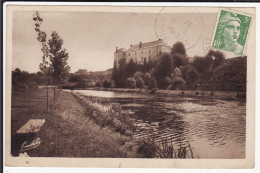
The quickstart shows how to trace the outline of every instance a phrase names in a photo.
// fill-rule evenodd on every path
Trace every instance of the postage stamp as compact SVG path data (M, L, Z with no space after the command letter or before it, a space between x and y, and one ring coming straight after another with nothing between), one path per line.
M216 27L212 43L212 48L216 49L223 50L230 52L232 52L238 55L242 55L244 50L248 33L252 17L246 15L233 12L224 10L221 10L220 13L217 23L217 27Z

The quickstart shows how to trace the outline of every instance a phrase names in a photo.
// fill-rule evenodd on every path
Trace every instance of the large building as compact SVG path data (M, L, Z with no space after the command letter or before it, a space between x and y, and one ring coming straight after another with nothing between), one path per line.
M130 44L130 48L128 50L123 48L118 49L116 46L116 50L114 53L114 60L118 67L119 67L119 63L120 59L125 59L127 64L128 63L129 63L132 58L134 62L138 64L143 64L146 59L146 62L150 61L154 61L159 58L162 53L168 53L171 51L171 47L162 39L157 39L159 40L144 43L140 42L139 44L131 45Z

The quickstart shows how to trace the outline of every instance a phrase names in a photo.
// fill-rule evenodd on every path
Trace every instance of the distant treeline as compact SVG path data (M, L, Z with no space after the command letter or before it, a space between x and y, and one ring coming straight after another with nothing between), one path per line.
M46 75L39 71L40 72L34 73L30 73L27 71L22 71L18 68L17 68L13 71L12 72L12 87L15 88L23 88L21 89L31 88L35 89L38 88L39 85L46 85L47 78ZM54 79L52 76L48 76L48 83L49 85L53 85L55 84Z
M163 53L160 58L153 62L149 61L142 64L136 64L132 58L128 64L124 58L119 61L119 68L115 62L114 64L112 76L115 87L122 88L146 88L153 89L151 88L168 89L195 90L197 89L206 90L235 91L246 91L247 58L248 57L237 57L226 59L224 54L222 52L210 50L205 56L201 56L187 57L184 45L180 42L178 42L173 45L171 53Z
M88 72L86 69L81 69L74 73L72 73L70 74L68 82L67 82L63 84L63 88L70 89L78 89L78 88L82 89L92 87L104 87L109 88L114 86L113 82L111 79L112 69L109 69L105 71Z
M114 87L113 82L111 79L112 69L110 69L105 71L93 72L88 72L84 69L81 69L74 73L70 73L68 78L65 82L61 83L63 88L75 89L79 88L98 87L107 87L105 88ZM18 68L16 68L12 73L12 84L13 88L20 88L24 89L29 88L37 88L42 85L46 85L47 81L47 75L43 73L39 71L40 72L34 73L30 73L27 71L22 71ZM57 85L57 83L53 77L54 76L50 73L48 76L48 85Z

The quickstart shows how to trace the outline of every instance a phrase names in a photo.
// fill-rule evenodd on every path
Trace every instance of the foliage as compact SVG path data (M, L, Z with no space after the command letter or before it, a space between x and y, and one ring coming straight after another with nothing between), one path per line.
M174 55L178 53L179 54L186 56L186 50L184 44L181 42L176 42L172 47L171 51L171 55Z
M49 52L48 47L46 42L47 40L47 36L46 32L42 31L40 27L43 21L43 20L40 16L39 12L37 11L36 11L33 16L33 20L35 23L35 30L37 33L38 34L37 39L42 45L42 49L41 50L43 54L42 59L42 63L40 63L39 67L41 71L47 74L49 73L49 61L48 63L47 59L49 55Z
M182 76L185 81L187 84L191 84L195 83L198 79L199 74L197 70L191 65L187 64L189 65L185 65L185 66L180 68L181 72L182 72Z
M200 57L196 56L194 58L193 64L192 64L196 69L199 73L201 73L205 70L212 67L212 63L213 61L212 57L208 56L204 57Z
M158 82L159 86L163 89L168 89L168 87L172 85L173 82L171 78L167 76L164 77L158 80Z
M74 74L70 74L69 78L69 82L78 82L82 81L82 76L80 75Z
M172 56L173 62L174 67L178 67L183 66L187 64L188 64L188 59L185 57L186 56L179 53L176 53Z
M148 89L151 89L152 90L157 88L157 82L154 76L151 76L148 80Z
M212 57L214 59L213 61L213 65L212 67L213 69L217 67L223 63L225 59L225 54L224 56L223 52L210 50L206 56Z
M221 90L231 90L242 91L246 91L247 68L247 57L238 57L234 58L225 60L223 64L214 69L212 80L216 83L216 87Z
M173 69L173 66L172 59L169 54L164 54L161 59L161 60L158 65L156 69L155 70L154 75L156 78L158 80L166 76L171 76L171 73Z
M95 87L101 87L101 83L98 81L97 83L96 81Z
M162 89L189 89L193 90L197 89L214 90L236 90L240 88L240 90L245 90L246 82L245 78L246 74L246 68L243 66L246 64L246 60L241 63L242 69L236 69L237 73L236 75L232 72L229 72L231 74L235 76L238 74L240 74L237 81L229 74L225 77L219 69L222 69L228 65L224 65L227 61L223 52L211 50L209 50L207 54L203 56L194 56L189 60L187 57L185 47L182 42L178 42L173 45L170 55L169 53L164 53L157 59L152 62L150 58L147 64L146 58L143 65L137 64L131 59L129 63L126 63L126 59L119 60L119 68L116 63L114 64L113 75L113 81L115 82L115 86L124 88L125 87L132 88L135 86L130 82L129 78L135 78L137 87L142 87L141 77L146 86L150 89L154 89L158 87ZM221 81L225 81L226 84L221 84ZM227 67L224 72L228 73ZM232 79L228 82L228 78ZM230 70L234 70L233 68Z
M67 49L62 49L63 41L63 40L54 30L51 35L52 38L48 40L50 61L51 61L51 66L53 69L53 76L57 82L59 84L65 80L66 80L69 75L70 67L67 63L68 58L69 56L66 50Z
M13 71L12 72L12 86L16 88L24 88L22 89L30 88L34 89L38 88L39 85L44 85L47 76L45 75L41 72L34 73L30 73L27 71L22 71L18 68L17 68ZM53 80L52 76L48 76L48 80L50 84L53 84Z
M141 79L144 75L142 72L138 71L136 71L133 76L136 80L138 78L141 77Z
M137 152L143 155L144 158L185 158L189 158L193 159L194 158L192 149L189 143L186 144L188 145L184 145L180 143L178 144L180 145L175 146L170 142L168 140L164 140L160 143L157 142L153 139L149 138L147 139L142 139L138 140L138 147L139 145Z
M103 83L103 87L108 88L110 88L112 86L112 82L113 81L109 80L106 79Z
M173 77L172 84L174 87L175 89L178 85L185 84L185 82L183 78L181 77L175 77L174 79Z
M139 88L145 88L145 85L143 79L140 77L139 76L136 80L136 87Z
M136 82L134 78L128 78L127 81L127 88L136 88Z
M151 77L152 76L148 73L145 73L143 77L143 82L144 80L145 85L148 85L148 82Z
M111 105L111 100L107 99L108 98L92 97L84 97L77 95L73 95L77 98L78 98L81 103L84 107L88 107L86 115L92 117L97 124L103 127L105 126L109 126L115 129L115 131L119 132L126 135L132 135L135 131L135 127L129 113L128 112L123 110L119 103L112 103ZM100 104L102 103L107 103L105 104Z

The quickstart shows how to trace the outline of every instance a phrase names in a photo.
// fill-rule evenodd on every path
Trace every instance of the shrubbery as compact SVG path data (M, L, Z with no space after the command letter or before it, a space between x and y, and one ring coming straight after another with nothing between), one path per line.
M152 62L150 60L147 64L146 60L143 64L137 64L131 59L129 63L126 63L126 59L122 59L119 64L120 64L119 69L115 64L113 73L113 77L116 87L139 88L143 87L141 80L141 78L148 89L159 87L161 89L172 89L195 90L199 89L206 90L221 90L242 91L246 91L246 67L247 62L246 57L240 57L225 59L225 56L222 52L210 50L205 56L201 56L187 57L185 47L181 42L178 42L173 45L171 53L164 53L156 60ZM134 83L134 79L136 83L136 87Z

